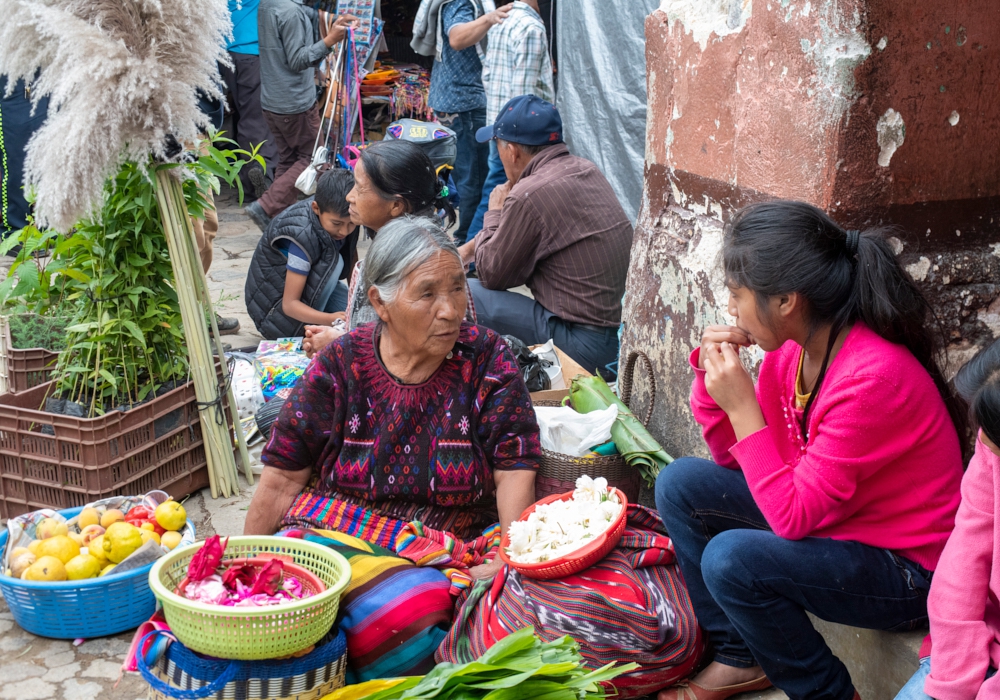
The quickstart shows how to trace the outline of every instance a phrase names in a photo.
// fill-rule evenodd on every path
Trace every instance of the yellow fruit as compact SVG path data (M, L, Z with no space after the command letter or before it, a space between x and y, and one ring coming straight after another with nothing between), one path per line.
M116 564L121 562L141 546L143 542L138 528L128 523L116 522L109 527L103 536L103 548L107 559L111 562Z
M82 538L85 545L89 544L92 540L99 536L104 534L105 530L102 526L96 524L88 526L81 531Z
M58 559L64 564L76 556L80 553L80 544L66 535L60 535L43 540L38 548L37 555L40 559L48 556L52 556Z
M101 515L94 507L87 507L82 510L78 519L78 525L81 531L81 532L90 525L100 525Z
M154 540L157 544L161 544L161 540L159 535L155 531L151 531L141 528L140 531L140 535L142 539L143 544L150 540Z
M36 556L27 550L15 557L12 557L10 562L11 566L11 571L10 575L16 578L20 578L26 569L33 565L37 560Z
M68 534L68 528L65 523L51 518L45 518L36 526L36 537L41 540L59 536L64 536Z
M67 536L74 540L78 545L83 546L85 545L84 539L81 533L70 532Z
M17 547L12 550L10 557L12 560L16 558L22 554L30 552L30 549L26 547Z
M35 581L63 581L67 580L67 572L64 563L55 557L51 556L42 556L33 564L26 569L22 577L24 580Z
M41 544L41 540L36 539L31 541L28 546L28 550L37 556L38 552L38 548Z
M69 561L66 565L67 576L69 580L77 580L97 577L101 570L101 565L96 558L89 554L81 554Z
M171 550L175 548L180 543L182 538L181 533L174 531L169 531L160 536L160 542L161 544Z
M88 552L97 559L102 566L106 565L108 562L103 546L104 536L100 535L91 541L88 546Z
M106 529L110 527L111 524L124 521L125 517L121 510L114 509L108 509L103 515L100 521L100 525Z
M154 512L155 519L160 526L169 531L179 531L185 526L187 517L184 507L180 503L170 500L159 505Z
M155 532L155 526L150 522L144 522L139 526L141 530L143 530Z
M114 570L117 564L109 564L100 571L99 576L102 577L106 575Z

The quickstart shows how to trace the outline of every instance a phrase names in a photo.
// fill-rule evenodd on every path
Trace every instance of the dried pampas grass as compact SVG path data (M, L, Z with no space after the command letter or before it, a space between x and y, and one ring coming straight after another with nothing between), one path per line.
M143 163L150 153L162 155L165 134L172 133L180 143L194 140L206 124L197 104L197 88L219 98L217 61L226 61L225 39L232 32L226 0L0 0L0 73L9 76L9 90L20 77L30 81L41 72L32 89L33 100L51 95L49 118L28 144L25 184L36 190L36 217L40 223L65 232L80 218L98 212L105 180L116 173L124 159Z

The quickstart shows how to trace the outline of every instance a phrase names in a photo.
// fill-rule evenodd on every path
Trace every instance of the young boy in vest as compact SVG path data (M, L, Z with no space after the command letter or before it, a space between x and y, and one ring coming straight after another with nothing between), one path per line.
M357 240L356 226L351 223L346 198L354 183L352 172L336 168L325 173L319 178L315 195L292 205L272 220L258 244L251 263L245 287L247 309L259 332L267 339L302 336L305 324L330 325L343 318L347 300L347 285L340 280L348 278Z

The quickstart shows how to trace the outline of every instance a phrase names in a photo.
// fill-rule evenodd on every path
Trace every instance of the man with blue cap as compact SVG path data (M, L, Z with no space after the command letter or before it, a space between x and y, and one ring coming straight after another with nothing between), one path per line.
M602 370L617 359L619 324L633 232L630 222L605 177L591 161L571 155L563 140L561 119L554 105L533 95L521 95L504 104L495 122L477 131L479 142L494 140L508 181L492 191L481 234L460 248L465 263L476 263L478 279L469 282L480 324L506 335L513 335L529 345L550 340L588 370ZM530 289L533 298L506 290L524 284Z

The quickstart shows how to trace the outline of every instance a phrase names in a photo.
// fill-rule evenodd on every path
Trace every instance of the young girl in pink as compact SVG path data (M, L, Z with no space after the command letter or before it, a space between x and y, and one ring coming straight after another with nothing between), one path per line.
M891 630L912 629L927 623L926 596L958 507L963 463L956 425L963 425L964 413L951 395L934 360L936 350L929 307L879 231L845 231L821 211L805 203L777 201L753 205L737 213L724 234L723 262L734 326L709 326L691 357L695 377L690 402L713 459L681 458L662 471L656 484L656 504L671 537L700 622L712 644L711 663L688 683L660 692L659 700L716 700L775 684L793 700L851 700L857 696L848 672L811 625L806 613L846 625ZM740 360L740 349L755 344L765 351L756 387Z
M993 677L1000 664L1000 522L996 515L1000 510L1000 373L1000 340L982 351L960 370L955 380L956 389L969 401L971 412L980 430L973 457L962 482L962 498L953 532L942 553L930 592L928 603L932 648L926 641L920 668L897 696L897 700L1000 700L1000 678Z

